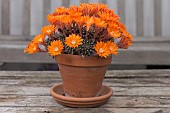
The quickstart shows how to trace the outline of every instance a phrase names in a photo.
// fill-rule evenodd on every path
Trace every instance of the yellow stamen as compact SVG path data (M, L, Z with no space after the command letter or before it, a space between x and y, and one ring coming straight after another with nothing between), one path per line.
M74 45L76 44L76 41L74 40L73 39L71 43Z
M57 47L53 50L56 52L60 51L59 50L59 48Z
M113 50L113 47L110 47L110 50Z
M104 51L103 48L100 48L99 51L101 53L105 52Z

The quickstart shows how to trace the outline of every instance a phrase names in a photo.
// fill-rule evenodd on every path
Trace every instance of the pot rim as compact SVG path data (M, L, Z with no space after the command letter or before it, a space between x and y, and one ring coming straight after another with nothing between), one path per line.
M82 56L78 55L65 54L61 54L55 57L57 63L60 64L71 66L75 66L88 67L92 67L105 66L110 64L112 60L112 55L108 56L110 57L104 58L97 56L91 56L87 57L89 56L83 58Z

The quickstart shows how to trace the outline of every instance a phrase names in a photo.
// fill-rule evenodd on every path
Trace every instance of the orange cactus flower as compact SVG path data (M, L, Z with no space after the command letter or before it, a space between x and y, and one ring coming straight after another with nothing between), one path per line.
M33 42L38 43L44 43L44 41L45 35L43 34L39 34L36 36L35 37L33 40Z
M102 42L97 42L97 43L94 48L95 48L96 51L99 56L102 57L107 58L109 56L110 52L110 51L107 46L107 44L101 41Z
M44 26L42 29L42 33L47 35L51 35L55 30L55 26L54 25L50 25L48 26Z
M120 41L117 45L119 48L128 49L128 47L132 45L131 41L127 38L129 37L122 37Z
M68 15L69 9L64 7L58 7L60 8L55 9L54 14L55 15Z
M83 39L79 36L74 34L70 35L68 38L67 36L65 41L66 45L72 48L75 48L82 44Z
M87 31L90 29L91 25L95 23L94 20L93 16L92 18L91 16L88 21L87 19L86 22Z
M48 16L47 14L47 19L50 24L55 24L57 20L56 21L56 16L52 15L54 14L49 14Z
M40 50L37 43L34 43L33 41L31 42L30 42L26 48L25 47L24 53L28 53L27 52L30 54L33 54L40 51Z
M63 15L59 17L62 18L58 20L65 24L67 25L71 23L72 22L72 18L68 15Z
M76 19L76 22L80 24L84 24L88 22L90 18L89 16L81 16L80 19Z
M118 48L117 45L113 42L112 41L108 41L107 44L107 46L111 54L113 54L117 55L119 53L117 52Z
M94 18L94 24L97 26L103 28L101 27L106 27L107 25L107 23L99 18Z
M117 28L112 28L108 27L108 29L107 29L110 36L114 38L119 38L121 35L121 33L119 29Z
M80 20L82 13L80 12L70 11L69 14L70 14L70 18L75 21Z
M98 14L101 19L107 21L119 21L120 19L118 15L114 14L114 12L113 11L109 11L107 12L99 12Z
M48 51L51 56L56 56L60 54L61 54L62 51L64 47L61 41L59 39L58 41L54 41L50 43L52 44L49 46L48 47Z

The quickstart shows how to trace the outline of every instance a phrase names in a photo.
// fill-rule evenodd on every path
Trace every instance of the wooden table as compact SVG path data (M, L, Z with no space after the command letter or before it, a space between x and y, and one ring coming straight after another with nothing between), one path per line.
M112 88L114 92L112 97L108 103L104 105L97 108L68 108L60 105L56 103L56 102L49 93L50 87L57 83L61 83L61 80L59 72L0 72L0 113L170 113L170 70L134 70L124 71L108 71L105 79L103 84L106 84Z

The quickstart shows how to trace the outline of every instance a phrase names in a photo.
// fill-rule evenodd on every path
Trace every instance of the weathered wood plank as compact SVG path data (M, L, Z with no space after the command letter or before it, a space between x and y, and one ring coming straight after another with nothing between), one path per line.
M117 1L119 0L107 0L107 4L110 9L114 10L115 13L118 14L117 11L118 13L118 8Z
M88 3L88 0L80 0L80 3Z
M133 36L136 36L136 26L137 28L136 23L136 0L127 0L129 1L124 1L126 2L125 7L125 12L126 22L126 26L128 30L132 35L133 33Z
M143 14L144 18L144 36L155 36L154 26L155 28L154 21L154 0L143 0L144 2L144 16ZM149 12L148 10L149 8Z
M62 6L62 1L60 0L55 1L57 0L51 0L51 12L54 12L55 9L61 6Z
M23 28L22 23L22 16L23 18L22 13L24 7L23 6L23 0L11 0L10 3L10 18L11 16L10 21L10 35L22 35L22 26Z
M107 103L107 104L101 106L100 108L169 108L170 106L170 97L129 97L123 97L115 96L117 97L112 96L112 97ZM6 107L10 106L17 107L26 107L24 106L31 107L57 107L64 108L64 107L56 103L55 99L51 96L21 96L9 95L3 96L5 95L0 95L0 107Z
M116 87L111 87L113 90L113 95L116 96L121 96L119 95L124 96L169 96L170 94L170 88L168 87L163 87L165 88L159 87L127 87L129 86L125 87L121 87L115 86ZM40 95L38 96L43 96L50 95L49 93L50 87L37 86L31 87L33 86L20 86L1 85L0 88L0 95L19 95L36 96Z
M125 0L119 0L117 1L118 5L118 15L120 16L121 20L121 22L125 24L126 17L125 16Z
M155 24L155 36L161 36L162 34L162 23L161 25L162 21L162 1L160 0L154 0L154 10L155 16L154 14Z
M98 3L98 0L88 0L89 3Z
M76 112L89 113L94 112L113 113L111 112L118 113L170 113L170 90L169 86L170 80L170 70L125 70L121 71L117 70L115 71L108 71L106 76L105 83L110 86L113 90L113 95L107 104L103 105L98 108L91 108L77 109L67 108L56 103L54 99L50 96L49 91L50 87L55 83L61 81L59 72L7 72L3 71L0 73L0 107L0 111L5 113L18 112L27 113L31 112L35 113L50 112L61 113L59 112L72 113ZM132 86L135 84L140 84L144 86ZM149 84L153 82L153 86L146 86ZM164 86L156 86L159 84ZM14 84L9 84L13 82ZM124 84L124 86L120 85Z
M112 77L114 78L106 78L103 83L113 87L124 87L128 86L133 87L170 87L170 78L165 77L163 78L139 78L129 78L129 80L127 76L127 78L123 78L119 77L120 78L116 78ZM56 83L60 83L62 82L61 78L59 78L55 76L50 78L48 77L37 78L35 77L18 77L14 76L16 77L0 77L0 85L12 85L29 86L33 86L31 87L38 86L44 86L49 87Z
M121 79L126 78L168 78L170 75L170 70L160 70L156 69L158 70L117 70L107 71L106 76L108 78L116 78L114 79L119 78ZM61 78L60 76L60 72L58 71L22 71L24 72L20 71L1 71L0 76L0 77L13 78L42 78Z
M43 0L43 24L44 26L49 24L46 17L47 17L47 16L50 12L51 4L51 0Z
M70 6L79 6L81 2L80 0L70 0Z
M170 10L169 12L170 8L170 0L162 0L162 7L163 5L162 10L162 36L170 36L170 31L169 33L170 25L170 20L169 22L170 14Z
M144 6L143 8L144 1L142 0L136 0L136 20L137 24L136 22L137 30L137 36L143 36L144 34L144 25L143 27L144 19L143 21L144 17L144 12L143 14Z
M143 65L143 64L147 65L151 64L158 65L156 64L162 65L160 64L165 65L165 64L169 65L170 63L169 56L170 58L170 47L169 40L167 37L164 41L162 37L162 42L160 38L159 41L152 42L152 40L151 38L149 42L143 41L142 43L142 40L133 44L133 46L128 49L130 50L120 50L120 53L116 56L113 57L113 64L134 64ZM0 41L0 54L4 54L0 56L1 62L28 62L32 63L35 62L51 63L55 63L53 59L52 61L52 58L47 55L49 54L45 54L44 57L41 57L42 54L28 55L23 53L23 49L26 47L27 43L25 42L20 41L16 42L9 41L5 40L7 41ZM15 54L15 55L16 56L10 55L9 54ZM161 43L158 42L160 41ZM14 53L19 53L17 54ZM155 46L156 45L158 46Z
M30 17L31 15L30 20L30 35L34 36L42 32L41 31L41 30L43 26L43 0L29 0L31 4L30 5Z
M2 32L2 8L0 8L0 13L1 11L0 16L0 35ZM2 0L0 0L0 6L2 6Z
M2 7L2 11L1 14L2 12L1 18L2 16L2 34L5 35L9 35L10 31L10 0L2 0L1 7Z
M75 108L77 109L73 108L62 108L58 107L60 108L52 107L15 107L17 108L9 107L2 107L1 109L0 107L0 111L4 112L5 113L31 113L29 112L34 113L169 113L170 111L170 109L168 108L136 108L138 109L130 108Z
M170 43L170 37L169 36L159 37L161 36L155 37L151 36L147 36L145 37L134 37L134 41L135 40L133 44L138 43L160 43L165 42ZM16 40L20 42L21 41L26 41L27 44L29 42L25 40L27 38L32 39L35 37L31 35L30 36L16 35L0 35L0 41L10 42L9 41L9 40L12 41L16 41Z
M142 70L134 71L130 71L124 70L126 71L107 71L104 83L110 86L117 87L115 86L127 87L125 86L136 87L169 87L170 85L170 75L169 77L170 71L168 70L158 70L146 71ZM0 85L11 85L30 86L44 86L49 87L56 83L61 83L61 77L59 72L1 72L0 75Z
M18 42L22 41L26 41L24 42L28 43L28 40L25 39L33 39L33 36L29 36L17 35L0 35L0 42L5 41L9 41L7 42L11 41L9 42L16 41L20 41Z
M24 0L23 3L23 15L22 19L23 17L22 24L22 34L27 36L30 35L30 17L31 19L30 14L30 0Z
M62 0L62 6L69 7L70 3L70 0Z
M107 4L107 0L99 0L99 3Z

